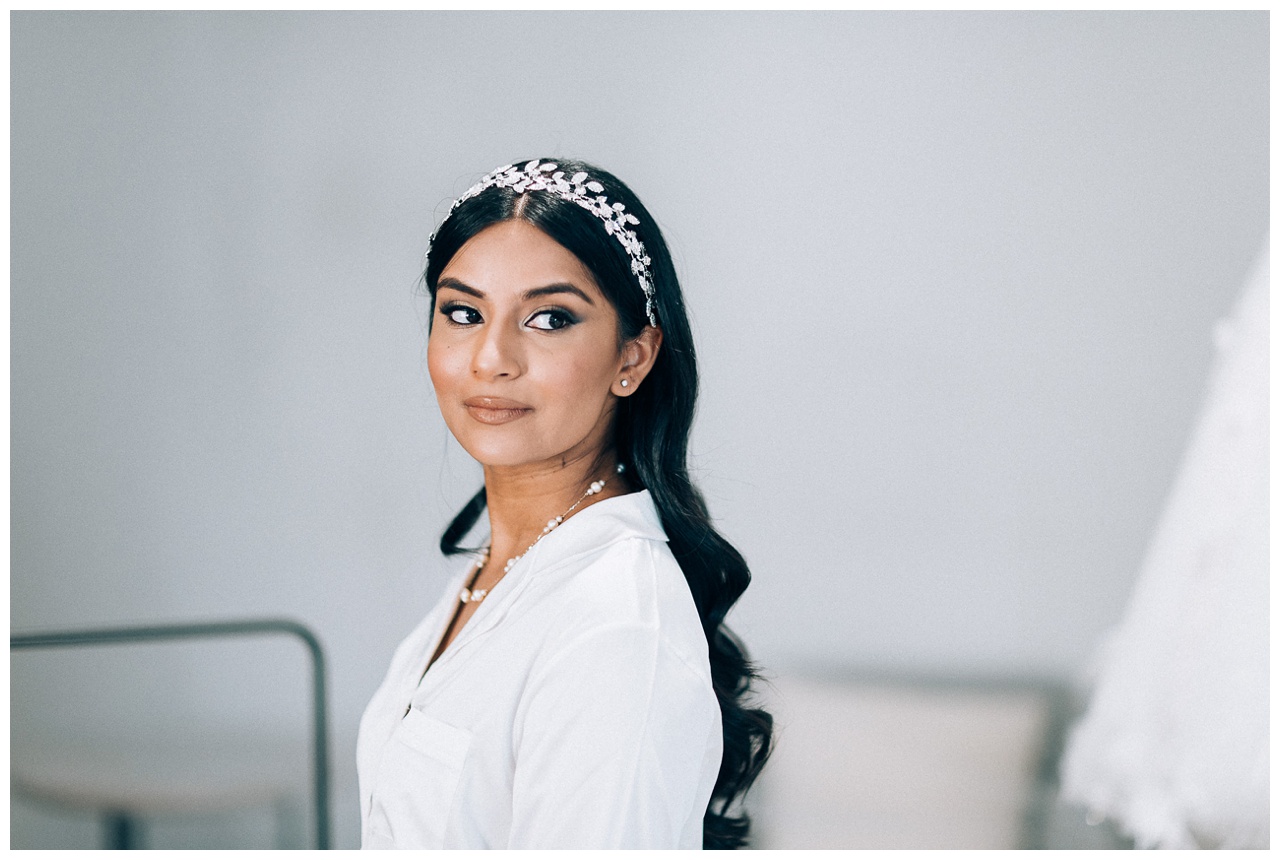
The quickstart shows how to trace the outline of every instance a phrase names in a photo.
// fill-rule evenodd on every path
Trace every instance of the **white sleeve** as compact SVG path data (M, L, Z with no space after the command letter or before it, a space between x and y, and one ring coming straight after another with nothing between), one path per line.
M676 848L695 815L699 829L706 803L699 795L710 735L719 735L719 708L704 679L665 646L655 630L637 622L597 628L578 635L545 659L531 677L515 721L513 740L515 759L510 848Z

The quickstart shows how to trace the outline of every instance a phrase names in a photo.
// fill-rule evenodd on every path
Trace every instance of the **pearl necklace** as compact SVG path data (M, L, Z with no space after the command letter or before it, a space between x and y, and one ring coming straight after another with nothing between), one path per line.
M529 545L524 552L507 560L499 581L515 566L517 562L531 551L539 542L556 528L589 497L602 491L608 480L606 478L592 482L582 496L560 515L548 521L541 534ZM465 585L459 592L459 601L463 604L482 601L491 589L474 589ZM484 547L475 562L475 572L470 581L472 586L489 560L490 547ZM626 469L620 462L615 471L620 474Z

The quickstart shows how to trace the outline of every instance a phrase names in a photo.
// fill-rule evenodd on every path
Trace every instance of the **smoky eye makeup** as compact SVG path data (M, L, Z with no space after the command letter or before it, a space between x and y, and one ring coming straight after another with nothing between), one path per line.
M480 314L475 308L455 301L443 303L439 309L439 313L447 319L451 324L460 325L472 325L483 321Z
M525 325L530 328L546 331L557 331L565 329L579 322L578 317L565 309L557 307L542 309L535 312L526 320Z

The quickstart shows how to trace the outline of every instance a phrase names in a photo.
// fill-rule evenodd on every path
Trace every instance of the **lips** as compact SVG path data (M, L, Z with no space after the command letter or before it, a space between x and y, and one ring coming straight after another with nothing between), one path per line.
M478 396L464 400L463 405L474 419L482 423L493 425L503 424L516 420L529 414L533 411L532 407L520 402L500 397Z

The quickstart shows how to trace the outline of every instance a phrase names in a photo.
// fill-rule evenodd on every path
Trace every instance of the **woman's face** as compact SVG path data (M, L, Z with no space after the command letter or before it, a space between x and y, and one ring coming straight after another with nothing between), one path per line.
M474 236L451 258L438 279L433 322L428 344L428 364L440 409L451 432L472 457L487 466L546 465L553 468L583 457L592 457L604 447L617 396L630 392L618 384L627 374L626 349L619 349L618 316L586 268L572 253L528 222L513 220L492 225Z

